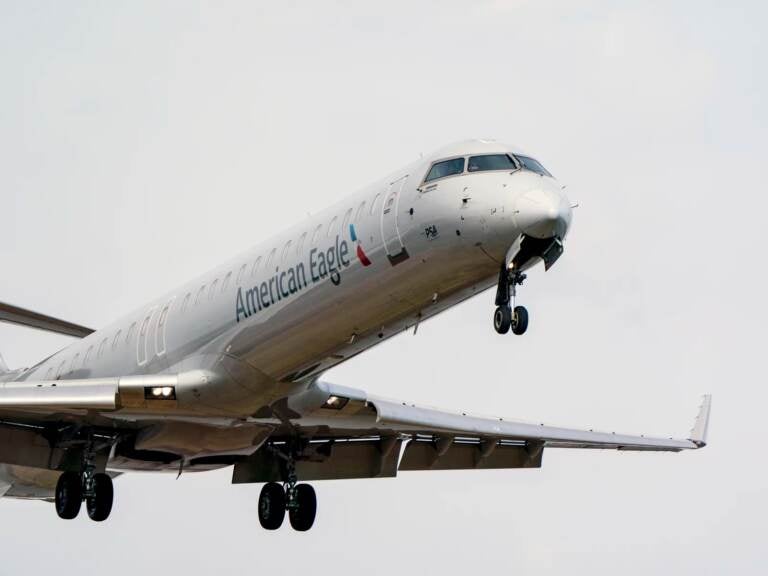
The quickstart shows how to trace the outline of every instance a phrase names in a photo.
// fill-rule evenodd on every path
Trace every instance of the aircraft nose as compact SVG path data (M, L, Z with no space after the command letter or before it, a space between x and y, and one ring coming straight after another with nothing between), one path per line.
M572 218L572 209L567 198L560 190L536 189L527 192L516 201L515 208L515 216L518 228L527 235L542 239L555 237L564 238L566 234Z

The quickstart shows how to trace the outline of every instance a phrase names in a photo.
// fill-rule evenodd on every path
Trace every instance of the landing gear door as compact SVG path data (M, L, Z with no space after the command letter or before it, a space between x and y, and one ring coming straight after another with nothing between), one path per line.
M381 229L382 239L389 261L393 266L405 260L409 257L408 253L402 241L398 224L399 208L401 195L408 177L407 175L390 184L382 206L381 223Z

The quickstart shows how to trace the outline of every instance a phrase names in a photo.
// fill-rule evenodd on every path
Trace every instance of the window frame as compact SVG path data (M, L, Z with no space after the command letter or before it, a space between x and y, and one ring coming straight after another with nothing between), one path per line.
M421 186L431 185L441 180L448 178L455 177L467 174L467 160L468 156L464 155L456 155L458 156L447 157L436 160L430 164L422 180ZM428 177L433 168L438 164L439 164L458 159L463 159L463 168L461 172L456 173L443 176L429 180L427 180Z
M507 172L512 173L522 169L521 164L517 159L515 155L509 152L500 152L496 153L488 153L471 155L467 157L466 174L474 174L488 172ZM472 158L483 157L487 157L490 156L505 156L512 161L513 168L501 168L485 170L481 170L469 171L469 163Z
M330 238L334 228L338 225L338 215L334 215L330 221L327 228L326 233L326 238Z
M350 236L349 231L349 225L352 221L353 216L354 212L354 208L350 207L345 213L341 224L340 237L345 238Z
M513 154L512 156L514 157L516 162L520 165L520 170L526 170L542 177L548 177L554 179L554 176L545 168L541 162L531 156L524 154ZM535 170L533 170L527 167L524 162L519 159L518 156L522 157L522 158L536 162L541 168L545 172L543 174Z
M296 249L296 254L297 258L301 259L303 255L303 249L307 239L308 235L308 231L304 231L300 236L297 242Z
M214 300L216 296L219 282L219 278L217 276L212 282L209 287L208 291L208 295L207 299L209 302Z

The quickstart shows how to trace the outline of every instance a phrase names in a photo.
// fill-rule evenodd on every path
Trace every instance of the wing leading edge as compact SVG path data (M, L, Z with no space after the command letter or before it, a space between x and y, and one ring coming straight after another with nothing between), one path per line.
M362 391L320 382L317 387L326 392L328 396L370 405L375 411L376 428L394 431L403 434L453 435L458 437L487 438L543 443L545 447L673 451L702 448L706 443L706 436L711 405L711 395L705 395L689 437L685 439L663 438L641 435L632 435L540 425L499 418L478 417L460 413L454 413L376 397L369 397Z

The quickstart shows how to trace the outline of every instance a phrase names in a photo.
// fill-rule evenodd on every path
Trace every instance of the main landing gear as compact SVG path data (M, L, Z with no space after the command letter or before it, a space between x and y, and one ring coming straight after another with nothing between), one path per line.
M264 485L259 498L258 511L260 524L267 530L276 530L282 525L286 511L288 511L290 524L295 531L307 531L313 526L317 508L317 502L314 488L308 484L297 484L294 462L290 459L287 464L288 470L288 479L283 486L276 482L270 482Z
M528 313L526 308L522 306L515 306L516 286L521 285L527 276L513 268L509 270L502 266L500 273L496 297L496 308L493 319L495 331L500 334L505 334L511 330L514 334L521 335L526 332L528 325Z
M69 520L77 517L83 501L85 501L88 516L92 521L101 522L108 518L112 509L114 494L112 479L108 474L102 472L96 473L94 445L90 435L87 446L83 454L83 460L80 472L66 471L61 474L57 482L55 493L55 506L57 514L60 518Z
M93 520L99 522L106 520L109 516L112 508L114 492L111 477L104 473L96 473L92 470L87 469L83 473L79 473L70 471L62 473L58 480L55 492L55 505L58 516L63 519L74 519L78 515L83 501L85 501L88 516Z

